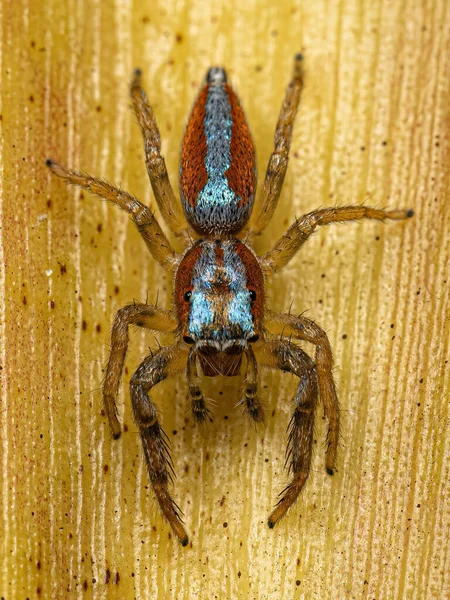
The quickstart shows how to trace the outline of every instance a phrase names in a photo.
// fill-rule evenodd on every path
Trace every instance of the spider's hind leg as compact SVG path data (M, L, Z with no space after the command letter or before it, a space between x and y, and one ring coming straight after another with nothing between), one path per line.
M294 65L292 77L286 91L276 127L274 138L274 147L267 168L262 193L262 202L260 210L253 214L248 228L251 235L259 235L269 223L275 211L282 189L287 169L294 122L303 89L304 80L303 57L300 53L294 57Z
M161 154L161 141L160 134L153 111L149 103L145 92L141 86L141 71L136 68L130 87L130 92L133 108L143 136L147 170L148 174L157 203L165 222L177 236L187 231L187 226L180 203L175 197L168 174L164 158Z

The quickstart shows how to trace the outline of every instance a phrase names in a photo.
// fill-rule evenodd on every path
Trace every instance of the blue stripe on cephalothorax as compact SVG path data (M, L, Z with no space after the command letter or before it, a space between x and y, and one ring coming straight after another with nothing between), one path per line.
M225 269L230 281L231 300L228 309L228 316L230 323L242 331L243 337L250 337L253 333L253 319L251 311L251 307L250 296L248 288L248 281L246 268L236 251L233 242L226 242L224 245L224 261Z
M231 340L246 340L254 334L254 327L248 286L246 267L235 250L233 241L221 242L206 242L201 243L202 251L192 271L192 285L191 306L187 328L189 336L198 340L225 342Z
M214 263L215 259L214 252L214 247L210 244L202 244L202 251L193 269L192 276L192 294L190 302L191 306L188 323L188 331L190 335L201 338L205 328L210 328L214 321L214 316L210 300L212 289L212 282L214 278Z

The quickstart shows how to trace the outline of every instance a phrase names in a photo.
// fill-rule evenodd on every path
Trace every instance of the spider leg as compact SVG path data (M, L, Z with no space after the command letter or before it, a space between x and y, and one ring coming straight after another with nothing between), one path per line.
M117 409L116 400L125 360L129 338L128 330L130 325L135 325L156 331L167 332L175 331L177 327L177 320L170 312L156 306L147 304L131 304L118 309L111 332L111 348L102 389L104 405L109 422L111 433L115 439L120 438L121 428L117 416Z
M212 413L208 406L201 390L198 385L198 375L195 350L191 348L188 359L186 372L191 405L192 416L197 423L202 423L208 420L212 423Z
M270 251L261 258L262 265L267 275L268 274L281 270L290 260L315 231L316 227L338 222L354 221L364 219L371 219L383 221L386 219L399 220L405 219L413 216L413 210L385 210L359 205L348 206L320 209L307 214L296 220L293 224Z
M340 427L340 414L339 403L335 384L332 373L333 359L330 343L324 330L313 321L302 316L297 316L275 313L268 310L265 323L267 330L272 334L288 336L311 343L316 346L315 361L317 370L319 390L328 424L326 460L326 471L332 476L336 466L336 461Z
M276 127L274 139L274 148L267 167L262 194L262 202L260 211L253 216L248 227L251 235L258 235L263 231L270 221L276 208L283 184L287 169L294 122L303 88L304 77L303 66L303 58L301 54L297 54L295 58L292 78L287 88Z
M176 261L177 256L151 210L132 195L101 179L96 178L77 170L70 170L47 158L46 163L53 173L64 179L69 183L87 190L116 205L130 214L154 259L164 267L171 268Z
M133 108L143 136L147 170L152 187L157 203L165 222L175 234L180 235L187 230L186 222L181 204L175 197L166 168L165 161L161 154L161 142L160 133L151 107L144 91L141 86L141 72L138 68L134 74L130 87L130 92Z
M182 514L180 509L172 498L168 489L168 484L172 481L174 473L169 450L167 437L162 428L158 418L157 408L148 395L149 390L163 380L174 375L182 370L187 359L188 348L181 342L175 345L163 348L156 354L145 359L132 377L130 383L130 392L135 422L139 428L146 463L150 481L160 508L175 534L183 546L188 545L188 537L181 518Z
M263 406L257 395L257 361L252 346L249 345L246 350L247 364L246 385L243 396L238 403L238 406L242 406L243 412L249 416L254 422L260 423L264 422L265 415Z
M289 465L289 471L292 475L292 480L280 495L280 499L269 517L268 522L269 527L273 528L278 521L297 500L304 486L309 475L312 454L313 442L314 415L318 397L317 376L316 367L308 355L295 345L284 341L266 341L255 346L256 357L260 365L291 372L299 378L299 382L294 400L294 411L289 426L289 432L286 456L286 461Z

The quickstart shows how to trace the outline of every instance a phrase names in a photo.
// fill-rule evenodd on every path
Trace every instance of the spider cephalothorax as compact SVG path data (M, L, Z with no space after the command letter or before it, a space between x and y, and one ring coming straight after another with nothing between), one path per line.
M339 435L339 407L332 372L332 353L326 333L314 322L305 317L274 313L265 306L265 278L286 265L319 225L359 219L402 219L413 216L412 210L381 210L363 206L334 207L317 210L298 218L267 254L256 256L249 243L264 230L274 213L286 173L293 125L303 86L302 55L296 55L292 80L287 89L276 128L274 149L267 168L258 211L252 212L256 188L256 166L254 145L238 97L228 83L225 71L219 67L210 69L192 110L183 139L179 172L181 204L175 198L160 150L160 137L154 116L140 83L141 71L136 71L130 88L133 107L143 134L147 169L158 206L165 221L175 235L184 237L187 247L181 255L175 252L151 211L136 198L104 181L81 172L67 169L49 159L46 163L55 174L114 203L130 214L153 257L174 275L174 301L171 311L154 305L133 303L118 310L112 329L110 354L103 386L103 398L113 437L120 437L121 429L117 416L116 400L128 345L128 327L134 325L157 331L174 333L175 341L145 359L130 380L130 392L134 417L140 433L150 480L161 510L183 545L189 542L178 507L169 493L171 464L169 452L156 407L149 396L150 389L164 379L185 370L193 416L199 422L211 417L199 384L199 367L204 376L235 376L245 369L245 389L239 403L251 419L262 422L264 415L257 393L257 365L291 372L299 378L288 438L287 457L292 478L268 520L271 528L297 500L309 474L313 442L314 413L319 395L328 421L326 469L330 475L334 473ZM317 346L314 361L291 340L304 340ZM192 235L201 237L193 242Z
M234 238L224 240L200 240L184 256L177 271L175 282L175 303L184 341L189 344L193 344L205 375L238 375L242 354L250 344L259 340L264 306L264 282L262 270L255 255L245 244Z

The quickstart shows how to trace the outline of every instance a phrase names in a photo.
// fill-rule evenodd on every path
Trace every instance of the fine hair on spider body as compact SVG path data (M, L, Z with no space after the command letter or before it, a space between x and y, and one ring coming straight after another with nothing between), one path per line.
M104 405L113 438L118 438L121 433L116 402L127 350L130 325L174 334L174 344L159 349L145 358L130 380L130 393L134 418L139 429L150 482L161 510L180 542L187 546L188 538L181 511L169 492L173 471L167 438L162 428L156 407L149 395L150 389L163 380L185 371L193 418L199 423L210 419L211 415L200 386L200 375L233 377L240 373L244 356L245 387L238 404L254 422L264 421L264 411L257 393L258 367L267 367L293 373L299 380L293 404L286 454L291 480L268 518L268 524L271 529L296 501L309 475L313 443L314 414L320 397L328 423L325 469L331 475L335 472L340 424L339 406L333 374L333 359L328 337L320 326L306 317L273 312L267 307L265 297L266 279L286 265L320 225L364 219L401 220L413 216L413 210L382 210L361 205L318 209L298 218L267 253L257 256L251 245L252 240L263 232L275 212L286 172L294 122L304 84L303 56L298 53L276 126L274 144L255 212L253 208L257 187L255 148L240 102L221 67L211 68L193 106L182 141L179 174L181 204L175 197L161 151L160 133L153 113L141 84L141 70L136 70L130 86L132 105L143 135L147 170L161 216L171 231L185 242L184 252L176 253L151 210L132 195L99 178L64 167L50 159L45 162L54 174L115 204L130 215L154 259L173 276L174 284L173 303L170 309L134 302L118 310L112 327L110 353L102 389ZM314 360L291 340L307 341L315 346Z

